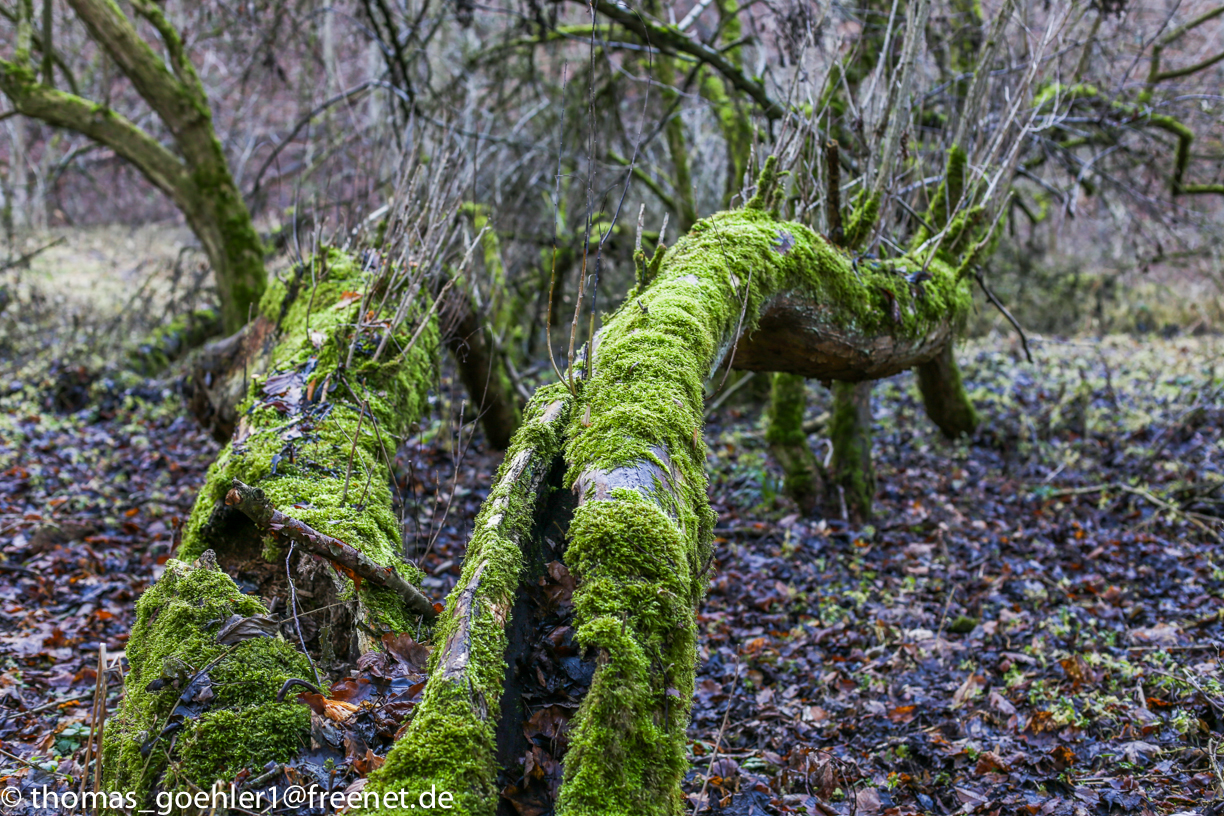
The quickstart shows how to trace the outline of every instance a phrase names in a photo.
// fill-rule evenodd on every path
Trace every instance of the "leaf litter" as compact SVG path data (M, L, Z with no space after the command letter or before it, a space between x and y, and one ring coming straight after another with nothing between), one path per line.
M999 343L973 343L964 372L986 422L971 440L946 443L925 420L908 374L875 387L875 453L879 484L874 525L856 529L838 519L802 518L780 494L781 475L761 440L759 408L723 409L707 428L712 500L721 517L709 590L698 615L701 633L686 793L695 811L732 814L1167 813L1214 806L1221 798L1216 742L1224 727L1224 684L1219 659L1224 627L1224 569L1216 552L1224 501L1220 463L1222 412L1218 346L1212 338L1046 342L1036 366L1020 363ZM69 788L83 770L99 647L113 655L109 705L114 708L135 598L159 574L217 446L185 416L177 397L166 384L63 366L5 373L0 386L0 624L0 775L8 785ZM244 771L236 782L253 787L314 781L333 789L358 789L408 723L424 687L429 646L404 632L350 666L332 665L327 687L285 690L312 712L311 744L291 764ZM503 797L520 814L547 814L561 778L568 723L594 668L574 646L570 624L573 578L556 557L531 592L535 632L523 663L533 667L518 753L503 763ZM397 492L403 499L407 547L426 571L425 590L441 599L456 581L468 532L498 461L475 444L456 464L450 434L433 427L396 453ZM260 617L214 622L222 644L275 635L287 621ZM177 712L185 718L209 704L208 672L188 671L179 678ZM285 381L266 395L290 403L300 398L300 383ZM810 417L827 409L828 395L812 383Z

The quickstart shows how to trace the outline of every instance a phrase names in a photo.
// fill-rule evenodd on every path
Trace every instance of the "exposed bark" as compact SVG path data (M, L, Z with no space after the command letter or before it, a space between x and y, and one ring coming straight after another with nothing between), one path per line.
M919 388L922 395L926 413L947 437L952 438L972 434L979 421L978 414L969 400L955 358L952 344L948 344L939 355L916 367Z
M223 322L228 332L235 332L245 323L265 288L263 248L230 172L224 152L214 131L208 101L182 40L159 6L149 0L134 0L132 8L158 32L166 56L163 60L139 34L134 24L112 0L68 0L92 38L107 53L171 133L177 155L130 120L101 105L39 81L30 53L33 40L27 15L18 15L19 38L14 61L0 60L0 88L20 113L82 134L115 151L174 201L199 239L212 266L221 298Z
M833 453L830 465L830 480L832 487L828 499L833 511L858 525L870 521L876 484L872 456L871 424L872 420L870 398L872 385L869 380L855 383L835 382L833 386L834 405L830 422L830 434L833 445Z
M733 362L734 367L742 370L783 371L814 379L833 379L854 381L884 378L913 367L931 358L951 341L955 327L953 320L939 322L919 336L905 336L890 332L869 333L852 326L838 326L838 305L800 290L776 293L762 306L755 331L739 340Z
M183 383L183 389L188 409L200 424L219 442L228 442L233 435L238 421L238 405L247 394L251 378L265 374L276 337L276 322L260 313L236 334L207 344L200 352Z

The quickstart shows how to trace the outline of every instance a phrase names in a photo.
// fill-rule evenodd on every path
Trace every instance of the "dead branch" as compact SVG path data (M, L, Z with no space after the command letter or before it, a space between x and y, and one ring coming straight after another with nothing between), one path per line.
M262 491L234 479L232 488L226 495L225 502L227 506L234 507L251 519L260 530L271 533L295 543L314 555L327 559L357 579L361 579L396 592L409 610L430 620L436 618L437 613L432 603L418 590L406 582L393 568L380 566L358 550L343 542L319 532L300 521L282 513L272 506Z

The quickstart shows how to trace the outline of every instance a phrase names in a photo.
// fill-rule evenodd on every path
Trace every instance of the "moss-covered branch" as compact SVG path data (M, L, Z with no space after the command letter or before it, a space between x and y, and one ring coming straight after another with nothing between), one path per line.
M724 54L687 35L674 27L658 23L648 19L638 12L608 0L595 0L593 7L597 12L618 23L655 47L687 54L719 71L734 87L755 101L769 119L780 119L785 111L784 106L769 97L762 82L750 78Z
M960 372L955 360L953 347L950 343L941 354L916 368L919 387L927 414L947 437L952 438L972 434L980 420L965 390Z
M384 766L371 777L371 790L412 792L434 789L454 792L457 811L466 814L493 814L497 809L498 793L495 731L503 697L508 621L524 569L526 539L547 493L544 482L561 451L563 432L570 415L571 396L565 388L557 385L541 389L527 407L525 420L506 455L490 493L477 519L464 561L464 568L436 630L430 666L431 676L420 705L406 734L395 744Z
M571 420L566 451L570 481L580 493L565 561L580 580L575 598L579 641L598 655L596 676L575 720L558 809L563 814L669 814L683 812L678 784L685 770L685 733L692 690L695 640L693 610L702 593L713 519L705 491L702 382L732 349L742 313L747 327L735 353L738 367L746 350L760 363L767 347L779 353L762 368L826 377L864 378L892 373L890 365L923 359L941 346L925 347L924 338L960 321L968 305L966 288L940 263L921 298L894 267L854 268L850 258L801 225L776 221L765 210L747 209L705 218L666 255L657 279L605 324L595 345L593 375L583 386ZM823 353L796 353L794 339L802 334L821 347ZM768 316L789 315L775 324Z
M319 532L300 521L282 513L269 502L261 490L248 486L236 478L225 498L225 505L239 510L251 520L260 531L297 544L309 553L329 560L356 581L368 581L376 586L388 588L399 596L406 609L428 620L433 620L436 616L433 604L417 589L403 580L392 566L378 565L360 551L340 540Z
M1172 195L1191 194L1224 194L1224 184L1185 184L1184 177L1189 165L1191 146L1195 138L1194 131L1174 116L1157 113L1145 104L1132 104L1105 96L1093 85L1087 83L1070 86L1052 84L1035 97L1034 105L1040 108L1053 106L1058 100L1074 103L1094 104L1117 117L1114 123L1118 126L1148 127L1165 132L1178 140L1170 178L1170 187Z

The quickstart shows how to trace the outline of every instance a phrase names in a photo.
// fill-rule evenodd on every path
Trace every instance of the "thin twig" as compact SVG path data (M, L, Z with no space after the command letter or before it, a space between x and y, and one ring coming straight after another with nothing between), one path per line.
M291 611L302 652L306 656L317 684L322 685L316 668L306 646L300 625L297 609L296 587L293 581L290 563L295 547L295 542L291 542L285 562L287 580L291 596Z
M1032 365L1033 362L1026 335L1018 322L1008 310L987 286L980 268L975 274L975 278L990 303L996 307L1015 329L1020 338L1027 361Z

